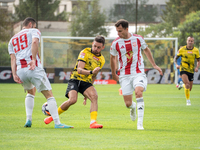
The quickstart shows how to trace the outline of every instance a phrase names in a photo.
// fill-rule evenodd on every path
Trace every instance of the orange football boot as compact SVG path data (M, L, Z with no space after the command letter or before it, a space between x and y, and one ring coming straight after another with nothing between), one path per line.
M44 119L44 123L47 124L51 123L53 120L52 116L48 117Z
M98 122L93 122L95 123L90 124L90 128L103 128L103 125L99 124L96 123Z

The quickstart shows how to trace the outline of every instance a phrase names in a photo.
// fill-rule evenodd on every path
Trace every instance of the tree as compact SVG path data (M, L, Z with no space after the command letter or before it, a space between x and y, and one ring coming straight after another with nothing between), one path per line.
M6 42L4 41L8 41L12 34L12 18L11 16L6 9L0 9L0 19L1 17L0 22L0 42L2 41Z
M60 13L56 16L55 17L54 13L57 9L59 6L60 1L58 0L29 0L23 1L25 0L20 0L19 5L17 6L14 5L16 13L17 16L19 20L23 20L27 17L32 17L36 19L37 18L39 19L37 20L50 21L66 21L67 19L67 13L63 11L64 12Z
M164 15L162 16L163 20L163 22L158 24L151 25L144 30L141 27L139 30L138 34L140 34L144 36L145 37L171 37L171 36L175 37L178 35L173 33L178 33L173 31L178 27L178 25L186 20L185 16L192 12L194 12L200 10L200 1L193 0L187 1L189 0L169 0L169 2L166 2L167 6L166 5L166 10L164 11ZM180 38L183 39L183 38L184 37Z
M97 35L98 34L106 36L108 35L108 31L107 30L104 26L105 24L106 16L105 12L100 12L99 0L94 0L90 3L83 1L78 0L77 3L78 3L77 7L75 6L73 10L74 15L72 16L71 29L71 36L78 36L83 37L81 36L89 37L93 37ZM89 8L87 7L90 6Z
M200 1L192 0L169 0L169 2L166 2L166 9L163 13L165 14L162 17L164 21L169 23L173 26L171 27L177 27L180 22L184 22L185 20L185 16L192 12L194 12L200 10Z
M0 42L0 54L1 52L0 59L0 66L10 66L10 56L8 52L8 43L6 42Z
M130 22L135 22L136 20L136 15L134 15L136 11L136 4L135 0L120 0L119 4L115 4L114 7L111 8L109 12L109 20L113 22L115 22L120 19L122 18ZM157 21L155 20L157 16L157 8L153 6L146 5L146 2L147 4L148 0L139 0L138 5L138 13L137 22L153 22Z
M179 41L179 45L186 45L186 40L188 36L193 36L195 40L195 46L200 47L200 11L196 11L198 12L193 12L186 16L186 20L183 23L179 24L179 26L177 28L173 33L174 36L178 37Z

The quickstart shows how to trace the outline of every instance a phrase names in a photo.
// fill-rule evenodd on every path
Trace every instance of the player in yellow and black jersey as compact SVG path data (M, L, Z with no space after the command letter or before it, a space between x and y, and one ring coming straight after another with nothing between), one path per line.
M89 74L79 74L77 68L78 68L78 64L80 60L81 61L85 63L84 70L88 70L91 71L95 69L96 67L100 67L100 69L102 68L105 63L105 59L104 59L103 55L97 56L94 54L91 48L85 48L85 49L81 51L79 55L77 60L76 65L72 74L71 75L71 79L74 79L87 82L92 83L95 81L91 79L93 78L91 77L94 77L92 73L88 75Z
M58 114L60 114L67 110L68 110L69 107L77 102L78 94L79 91L84 97L84 101L83 104L86 105L86 102L87 98L91 100L90 115L91 119L90 124L90 128L103 128L103 125L99 124L97 124L96 119L97 119L98 101L97 103L98 97L97 92L93 85L94 79L95 81L96 76L105 63L105 61L104 57L101 53L101 51L105 48L104 43L105 45L105 39L104 37L99 35L100 36L96 36L92 44L92 48L86 48L80 52L73 72L71 75L66 92L65 96L69 99L62 104L61 105L58 109ZM47 124L48 124L53 121L52 117L50 116L43 121Z
M187 39L187 45L180 48L177 55L175 56L174 61L175 64L177 69L181 68L180 69L180 74L184 84L185 90L185 94L187 102L186 104L189 105L191 105L190 98L190 92L192 88L194 77L194 71L197 72L200 65L200 59L199 50L195 47L194 46L194 38L191 36L190 35ZM180 56L182 58L180 66L178 65L177 64L177 60ZM196 68L194 67L195 63L195 59L197 59L197 64Z

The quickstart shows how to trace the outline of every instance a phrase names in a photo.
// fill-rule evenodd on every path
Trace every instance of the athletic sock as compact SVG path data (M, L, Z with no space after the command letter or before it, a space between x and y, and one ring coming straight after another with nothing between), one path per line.
M28 120L32 121L32 115L34 104L34 97L36 96L29 94L27 94L25 99L25 103L26 115L26 122Z
M136 98L137 102L137 108L138 116L138 120L137 124L139 125L143 125L144 110L144 102L143 97L139 98Z
M59 105L58 109L58 113L59 115L64 112L66 111L64 109L63 111Z
M53 119L55 124L58 125L60 124L59 115L58 114L57 105L56 101L54 97L51 97L47 99L47 103L48 103L50 113Z
M186 100L189 100L190 98L190 89L186 89L185 87L184 91L185 91Z
M136 108L136 106L133 101L132 102L131 106L130 106L126 108L132 109Z
M97 111L94 111L90 113L91 119L91 120L90 124L94 123L96 121L97 117Z

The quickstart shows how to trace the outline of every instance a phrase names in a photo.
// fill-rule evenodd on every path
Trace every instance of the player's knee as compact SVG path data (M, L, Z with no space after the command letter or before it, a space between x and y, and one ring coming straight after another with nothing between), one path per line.
M143 96L142 94L144 93L141 91L136 91L135 94L136 98L139 98Z
M90 100L94 102L96 101L96 103L98 99L98 95L96 93L92 93L90 96Z
M76 103L77 102L77 98L73 97L72 96L69 100L70 104L72 105Z

